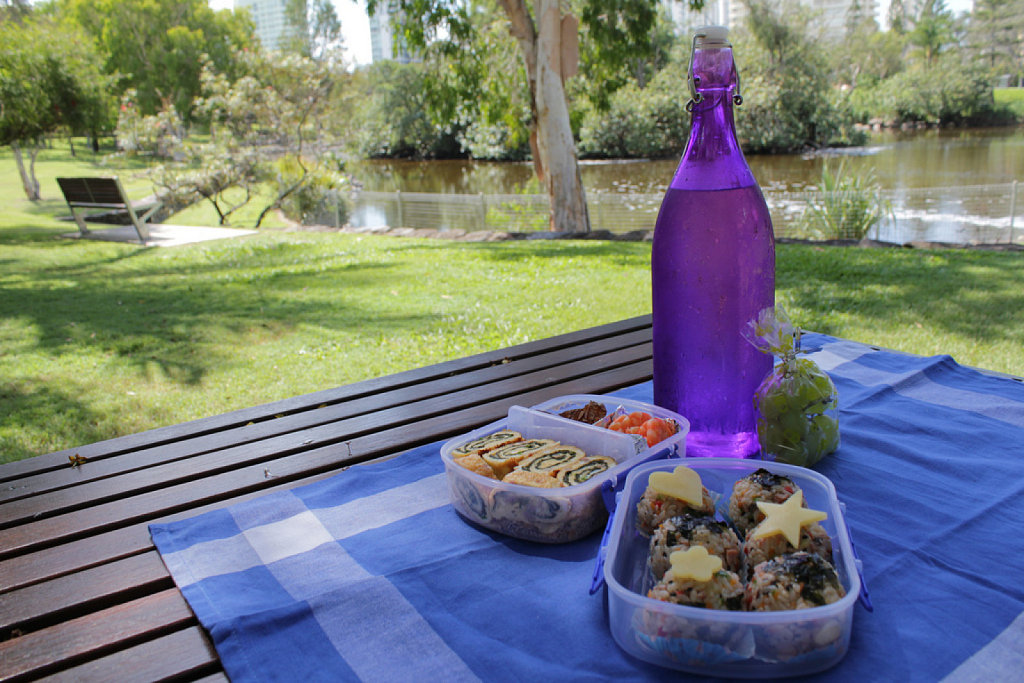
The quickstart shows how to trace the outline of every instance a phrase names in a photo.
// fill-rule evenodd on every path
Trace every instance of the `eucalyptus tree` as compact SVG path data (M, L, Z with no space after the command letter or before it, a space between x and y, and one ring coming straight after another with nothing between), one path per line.
M316 61L322 61L340 53L342 45L341 23L331 0L287 0L285 7L285 16L292 33L286 43L287 48Z
M468 0L368 0L369 10L390 9L407 43L428 53L432 51L452 57L451 64L461 83L462 101L474 106L471 98L487 94L478 88L484 71L479 51L484 48L478 15L497 11L503 25L517 45L522 67L530 145L536 175L549 197L549 226L554 231L589 232L589 221L570 115L570 107L565 85L579 70L580 32L585 31L602 49L594 51L592 59L609 65L620 64L650 50L650 33L658 11L658 0L533 0L499 0L495 3ZM695 10L703 6L703 0L689 0Z

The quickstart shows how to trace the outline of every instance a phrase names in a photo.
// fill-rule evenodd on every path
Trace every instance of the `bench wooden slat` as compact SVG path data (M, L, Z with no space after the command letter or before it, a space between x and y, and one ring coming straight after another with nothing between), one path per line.
M160 206L159 202L148 210L140 219L135 210L135 204L127 196L117 177L85 177L81 178L56 178L62 192L82 235L87 235L89 231L83 218L75 209L117 209L125 211L140 240L144 245L149 237L148 228L145 222Z

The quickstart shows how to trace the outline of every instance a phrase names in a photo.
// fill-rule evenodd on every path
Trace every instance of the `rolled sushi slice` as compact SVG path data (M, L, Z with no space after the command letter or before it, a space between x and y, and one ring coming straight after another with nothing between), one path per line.
M520 461L516 468L523 471L540 473L549 476L554 476L556 471L570 464L584 459L586 455L582 449L573 446L557 444L550 447L542 449Z
M454 459L468 455L479 454L522 440L522 436L517 432L510 430L502 430L491 434L483 436L456 447L451 452L451 457Z
M565 487L583 483L595 476L615 467L617 463L614 459L606 456L591 456L575 461L557 470L554 475Z
M720 558L725 569L740 574L743 564L743 554L740 540L736 534L726 523L707 516L685 515L670 518L659 525L652 535L649 544L649 556L650 568L655 579L659 581L670 567L670 557L673 552L699 545L705 547L709 553Z
M505 476L502 481L505 483L510 483L541 488L558 488L562 487L562 483L555 478L545 473L534 471L525 471L521 469L515 469Z
M736 528L744 535L759 524L766 516L758 509L757 502L782 503L801 488L788 477L772 473L766 469L760 468L735 482L729 499L729 515Z
M799 551L816 554L828 562L832 562L832 541L826 530L819 523L814 523L801 527L799 547L794 547L786 537L779 534L754 538L754 534L749 534L743 544L742 551L749 574L757 565L783 555Z
M844 597L846 593L835 569L829 562L816 553L798 552L779 556L754 567L752 575L745 588L744 603L749 611L771 611L803 609L834 603Z
M518 465L525 458L558 443L549 439L531 439L513 442L495 449L484 452L480 455L493 470L498 478L502 479Z

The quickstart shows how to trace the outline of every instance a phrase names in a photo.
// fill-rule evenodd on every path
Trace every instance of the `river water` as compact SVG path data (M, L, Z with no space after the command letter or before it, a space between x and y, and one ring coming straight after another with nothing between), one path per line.
M954 129L875 133L865 146L789 155L750 155L747 159L771 206L778 236L782 226L803 208L799 193L816 189L824 164L843 160L849 172L874 175L883 197L891 202L892 214L869 236L898 243L916 240L972 242L1024 241L1024 128ZM376 160L353 163L349 170L365 190L472 195L539 193L531 163L452 160L423 162ZM618 195L648 199L635 204L652 225L660 199L676 167L677 159L581 162L581 172L588 199ZM353 225L393 224L395 219L383 206L357 202Z

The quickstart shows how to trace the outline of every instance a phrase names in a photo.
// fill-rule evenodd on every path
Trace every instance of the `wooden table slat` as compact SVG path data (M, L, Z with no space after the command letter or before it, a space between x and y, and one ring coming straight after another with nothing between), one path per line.
M207 505L194 507L172 514L50 547L34 553L15 557L0 562L0 597L6 593L71 574L86 571L92 568L154 550L148 529L150 523L174 521L191 517L275 492L322 480L336 473L327 473L308 477L299 481L282 483L268 489L242 494Z
M426 420L474 402L489 403L514 395L524 387L544 387L553 381L550 367L538 371L500 380L487 385L487 393L479 393L476 387L448 392L420 401L413 401L312 428L203 454L200 465L195 462L199 459L172 458L166 463L114 477L109 476L58 491L53 495L24 498L0 504L0 531L13 525L55 516L109 500L119 499L158 487L165 487L241 466L264 463L269 459L326 446L350 442L354 439ZM558 379L586 376L595 366L609 368L646 361L650 356L650 346L645 344L618 351L614 354L564 363L560 366ZM75 469L87 470L91 463L86 463Z
M563 394L604 393L651 379L650 315L391 375L0 466L0 680L109 680L112 671L121 680L226 680L213 647L170 578L149 536L150 523L182 519L275 492L329 478L356 464L392 457L417 446L443 440L504 417L512 404L531 405ZM79 452L88 461L72 469L67 457Z
M45 681L76 683L108 683L115 678L121 682L137 681L198 680L208 683L227 681L212 643L200 627L192 626L85 663L46 677Z
M0 681L17 681L54 672L85 661L195 623L195 618L178 590L174 588L135 601L100 611L0 643L0 661L4 662L0 675Z
M173 582L158 553L154 550L33 585L5 594L0 602L0 640L7 639L17 632L26 633L43 628L64 619L85 614L92 610L105 608L173 587Z
M291 454L275 460L230 470L201 479L189 481L133 496L123 497L72 512L23 523L19 526L0 530L0 560L66 541L177 511L185 507L212 502L233 492L246 492L266 488L273 478L294 479L411 448L450 435L454 435L507 413L507 408L521 398L536 402L552 395L550 391L542 389L519 394L464 410L445 414L423 421L413 430L405 425L354 439L348 442ZM622 387L636 382L638 376L650 376L650 360L637 364L580 377L558 385L568 393L590 393L600 387Z

